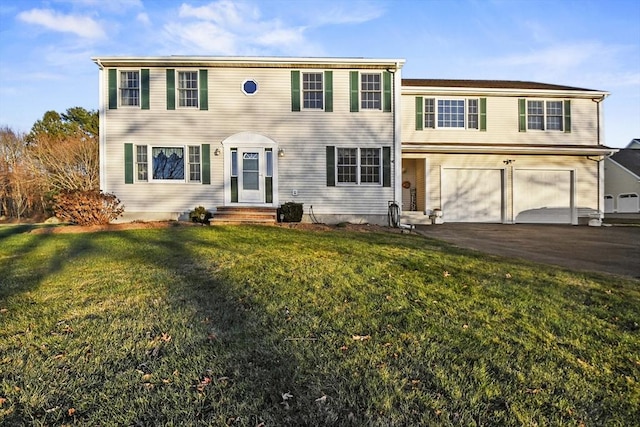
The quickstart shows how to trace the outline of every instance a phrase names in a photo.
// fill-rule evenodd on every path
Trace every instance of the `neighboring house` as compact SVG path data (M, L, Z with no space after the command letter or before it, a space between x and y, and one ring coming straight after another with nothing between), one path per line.
M600 144L601 125L602 121L600 103L608 94L602 91L530 82L510 81L405 79L402 88L403 201L405 222L418 222L439 209L445 222L542 223L580 224L601 216L604 178L602 158L616 151Z
M125 206L124 221L179 219L200 204L213 212L233 206L276 208L288 201L304 203L305 220L314 219L332 224L340 221L386 223L390 204L397 200L408 223L428 222L435 210L441 210L445 221L513 223L517 222L584 223L592 213L602 211L603 175L602 158L616 151L600 145L601 103L607 92L528 82L430 80L401 79L402 59L329 58L171 57L94 57L100 69L100 179L102 191L116 194Z
M100 181L102 191L116 194L125 206L124 220L177 219L200 205L214 212L220 207L234 206L275 208L288 201L304 203L305 214L312 211L318 220L329 223L344 221L383 223L387 221L388 201L399 200L401 152L399 125L401 69L405 60L346 58L173 57L94 57L100 69Z
M630 142L626 148L619 151L605 160L605 190L604 211L607 218L633 218L638 219L640 212L640 139L635 139Z

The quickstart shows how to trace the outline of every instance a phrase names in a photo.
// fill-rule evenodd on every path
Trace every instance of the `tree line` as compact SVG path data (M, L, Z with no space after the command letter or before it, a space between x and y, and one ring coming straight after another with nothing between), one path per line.
M64 193L79 192L99 192L99 167L98 150L99 120L97 111L87 110L81 107L72 107L62 113L47 111L42 118L36 122L27 134L17 132L6 126L0 128L0 218L14 218L19 221L26 218L42 218L53 215L57 196Z

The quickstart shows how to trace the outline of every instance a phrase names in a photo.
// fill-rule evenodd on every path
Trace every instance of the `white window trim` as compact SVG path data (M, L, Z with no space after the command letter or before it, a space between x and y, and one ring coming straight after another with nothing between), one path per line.
M480 131L480 97L439 97L423 96L423 108L422 115L423 129L427 130L428 129L448 131L459 131L463 130L468 131ZM464 127L442 127L438 125L438 102L446 100L464 100ZM478 118L477 122L478 126L473 128L469 127L469 100L477 100L477 114ZM427 127L426 124L426 103L427 99L434 99L434 127Z
M175 69L175 107L178 109L184 109L188 110L199 109L201 101L200 96L200 74L199 70L189 69ZM197 97L197 106L181 106L180 103L180 73L185 73L187 72L196 74L196 87L195 89ZM194 90L192 89L181 89L184 90Z
M358 92L359 112L383 112L384 96L384 78L382 72L368 71L361 71L358 76ZM364 108L362 104L362 92L363 94L362 85L362 77L364 74L371 75L378 75L380 78L380 91L379 89L380 97L380 104L379 108ZM373 90L369 92L374 92Z
M383 153L381 147L365 147L343 146L337 146L334 148L335 152L335 186L353 187L357 186L376 187L382 187L384 179L383 176L384 169L383 164ZM357 157L356 170L357 171L356 178L356 182L339 182L338 175L338 149L357 149L356 159ZM378 166L380 171L379 176L379 183L364 182L366 183L361 182L362 169L361 160L361 149L375 149L379 150L379 156L380 162Z
M300 70L300 111L324 112L326 105L326 88L325 75L324 70ZM322 108L309 108L304 106L304 74L320 74L322 83Z
M142 74L140 69L135 69L125 68L123 69L117 69L117 85L118 95L117 93L118 108L131 109L141 109L142 99L142 80ZM122 72L138 72L138 105L128 105L122 103L122 90L124 89L122 86Z
M565 117L565 108L563 99L539 99L526 99L526 130L533 132L554 132L563 133L565 125L564 121ZM543 102L543 129L534 129L529 127L529 101L539 102ZM547 116L547 102L559 102L561 106L561 112L560 117L562 125L562 129L548 129Z
M158 144L154 145L148 144L140 144L133 147L143 146L147 146L147 180L138 180L137 169L137 147L133 154L136 156L134 163L134 182L140 183L171 184L202 184L202 150L201 145L196 144L178 145L166 145ZM169 179L153 179L153 158L152 156L153 148L183 148L183 164L184 178L180 180L178 179L173 180ZM189 180L190 172L189 165L194 163L189 163L189 147L198 147L200 150L200 180Z

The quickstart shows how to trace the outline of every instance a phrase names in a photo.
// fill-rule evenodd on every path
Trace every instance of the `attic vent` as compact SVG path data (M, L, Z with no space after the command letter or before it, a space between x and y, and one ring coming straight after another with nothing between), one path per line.
M258 85L256 81L251 79L247 79L249 80L245 80L242 86L242 91L247 95L254 95L257 91L258 89Z

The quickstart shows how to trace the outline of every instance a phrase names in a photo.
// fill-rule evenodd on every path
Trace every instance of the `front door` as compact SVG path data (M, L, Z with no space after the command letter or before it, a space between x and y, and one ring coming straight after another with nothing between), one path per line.
M263 157L264 149L256 148L242 148L238 150L238 203L265 203L264 177L264 162Z

